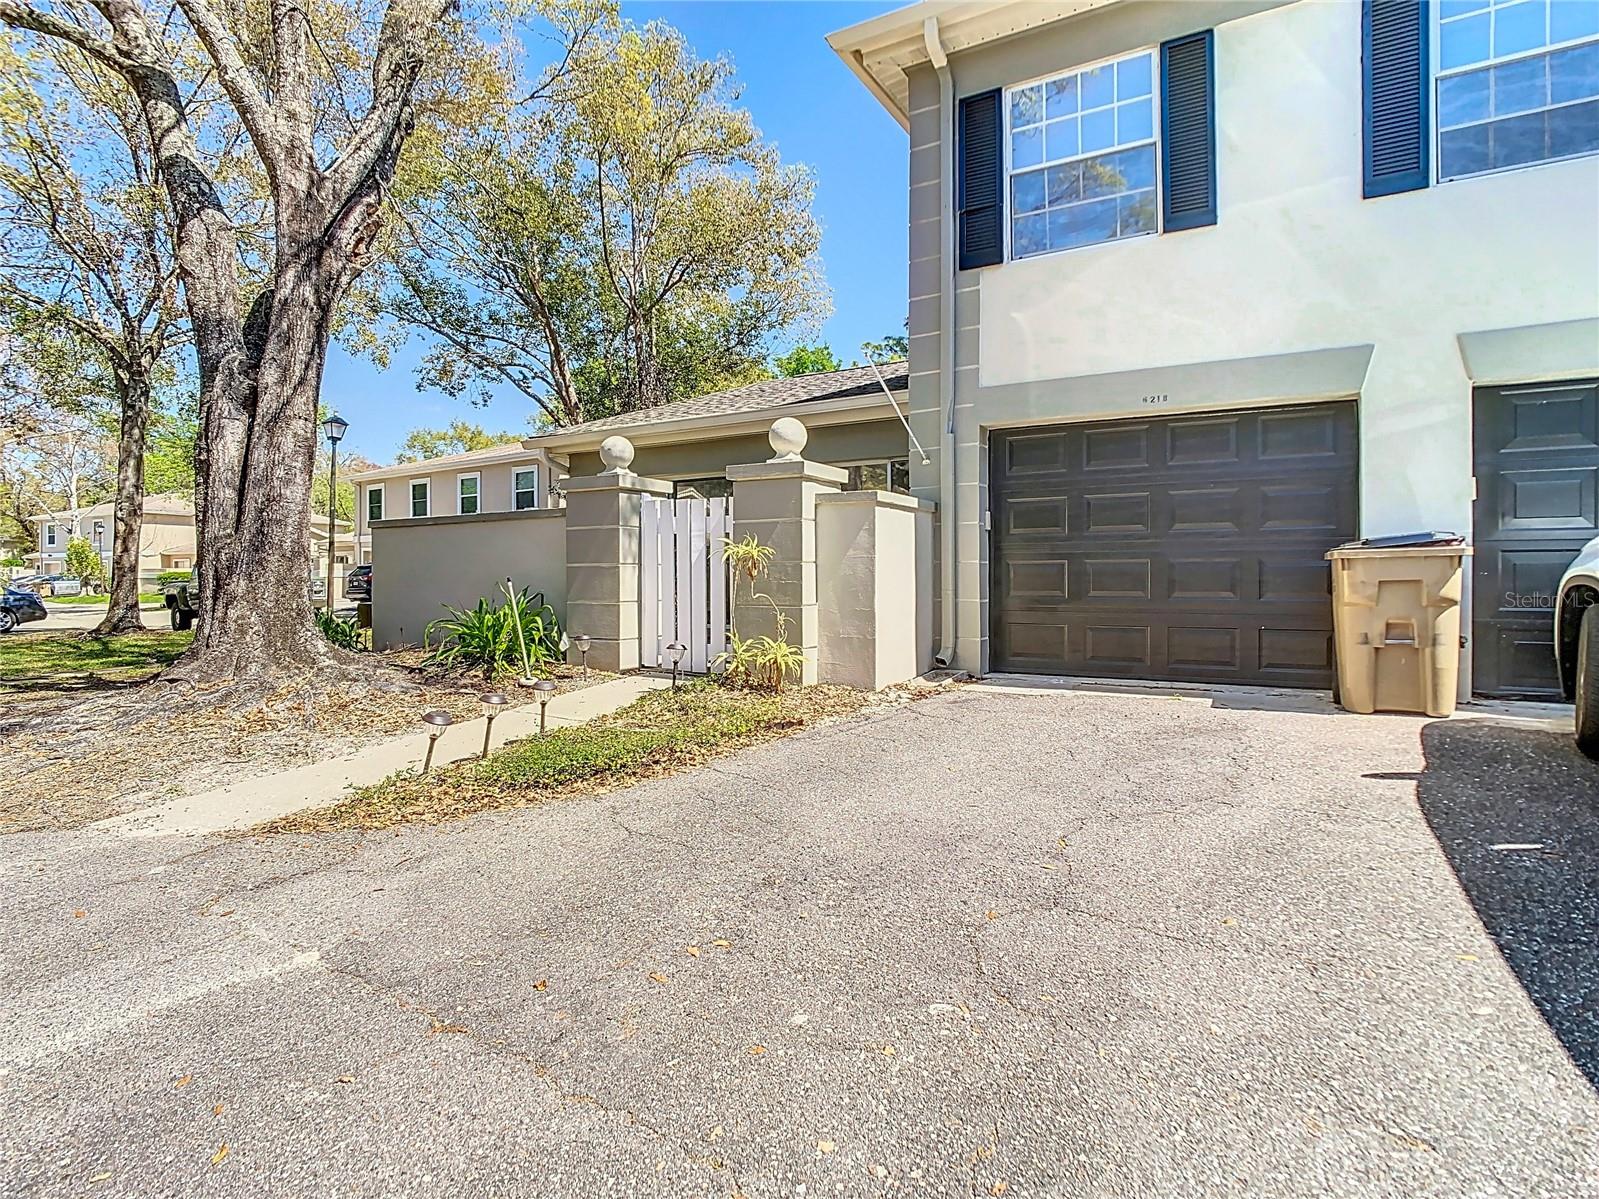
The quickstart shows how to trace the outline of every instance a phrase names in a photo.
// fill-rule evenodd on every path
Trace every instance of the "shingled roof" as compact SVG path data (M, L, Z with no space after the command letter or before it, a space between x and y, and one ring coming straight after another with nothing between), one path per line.
M547 435L564 439L572 435L610 433L695 417L729 416L795 404L882 394L882 388L871 366L857 366L840 370L766 380L730 390L684 399L654 408L632 412L553 430ZM879 365L883 381L894 393L904 393L908 386L908 364L902 360Z

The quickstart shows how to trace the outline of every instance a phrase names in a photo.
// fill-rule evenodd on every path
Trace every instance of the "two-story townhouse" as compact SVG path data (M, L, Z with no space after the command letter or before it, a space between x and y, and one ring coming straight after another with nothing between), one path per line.
M145 496L140 534L139 571L141 588L154 588L162 572L194 569L197 556L195 513L192 503L180 494L164 493ZM81 510L47 513L31 518L38 527L37 550L26 557L40 574L57 575L65 572L66 548L71 537L85 537L99 554L108 574L112 568L115 531L115 501L107 501ZM312 514L307 553L310 574L319 577L325 569L330 520L326 515ZM349 521L334 521L336 563L347 565L355 553L354 540Z
M556 506L560 503L555 487L567 474L566 462L542 449L514 442L474 451L376 468L353 475L351 480L357 491L356 545L359 563L371 563L371 525L383 520L414 519L519 511Z
M918 3L838 32L829 43L909 135L910 412L930 463L910 459L911 490L940 504L939 657L965 669L1326 687L1332 671L1326 548L1354 537L1456 529L1474 541L1465 683L1486 694L1554 695L1549 598L1560 569L1599 528L1599 4L1586 0L1031 0L999 3Z
M174 494L153 494L145 497L141 527L139 562L141 586L152 585L163 570L191 569L195 556L194 508L184 497ZM64 574L68 542L75 537L86 537L109 573L114 555L115 502L109 500L80 510L51 512L31 518L38 527L36 550L26 558L40 574Z

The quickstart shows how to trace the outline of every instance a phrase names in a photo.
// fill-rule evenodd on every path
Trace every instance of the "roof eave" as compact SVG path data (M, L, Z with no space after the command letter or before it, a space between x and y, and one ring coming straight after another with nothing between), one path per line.
M624 436L637 446L673 441L678 435L712 429L729 436L766 431L774 419L785 416L809 418L806 423L829 424L849 423L853 415L874 408L882 408L884 419L891 418L888 399L880 391L826 400L795 401L731 413L709 413L657 422L599 430L549 434L529 441L538 448L581 452L597 449L606 438L616 435ZM892 392L897 399L908 394L903 390Z
M525 440L520 443L486 449L470 457L453 455L450 461L435 459L377 467L348 476L348 481L353 482L390 478L413 477L457 469L470 473L474 466L499 464L524 459L541 447L531 446Z

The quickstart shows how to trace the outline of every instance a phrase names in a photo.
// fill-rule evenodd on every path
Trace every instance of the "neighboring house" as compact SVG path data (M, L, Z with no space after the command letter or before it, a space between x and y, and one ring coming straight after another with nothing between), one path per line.
M192 503L175 493L146 496L142 520L139 573L142 587L152 587L163 571L193 570L196 558L195 512ZM55 512L32 518L39 527L38 550L26 557L40 574L64 573L68 540L82 535L98 550L109 574L112 565L115 522L115 502L109 501L75 512ZM311 573L319 577L326 571L329 517L313 514L311 536L307 550ZM335 556L337 565L353 564L356 545L349 522L339 521L336 526Z
M350 476L357 491L357 534L358 562L371 563L371 523L382 520L458 516L559 506L559 498L553 489L568 472L563 462L528 444L514 442L475 451L372 469Z
M1326 687L1332 668L1326 549L1352 537L1448 528L1475 541L1467 667L1475 690L1488 694L1554 696L1551 596L1562 567L1599 528L1599 4L1579 0L1323 1L1309 0L1030 0L1026 2L912 5L833 34L829 43L909 136L909 410L931 463L910 457L910 490L940 504L939 656L968 669Z
M656 408L588 422L529 439L526 444L565 458L574 477L602 471L598 450L605 437L624 434L637 449L632 469L639 474L674 482L680 492L692 490L706 497L731 494L724 470L730 464L760 461L772 454L766 438L773 420L782 416L800 417L810 433L806 457L850 470L850 489L908 490L908 433L902 414L906 397L906 365L903 361L884 364L877 372L868 366L763 381L727 391L678 401Z
M192 504L177 494L146 495L142 522L139 566L141 585L153 584L161 571L191 569L195 558L194 510ZM49 513L31 518L38 527L37 550L26 557L39 574L59 574L64 573L68 542L74 537L83 536L98 551L109 575L111 566L115 524L115 504L111 500L81 510Z

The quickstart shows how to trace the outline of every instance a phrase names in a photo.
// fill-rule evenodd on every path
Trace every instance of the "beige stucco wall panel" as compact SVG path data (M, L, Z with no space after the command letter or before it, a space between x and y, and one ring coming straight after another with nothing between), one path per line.
M472 607L480 597L501 597L505 578L510 575L517 587L541 592L559 616L565 614L566 600L565 518L560 510L534 510L529 512L380 522L372 526L374 574L373 621L375 646L420 644L426 625L446 615L443 606Z
M930 666L931 505L882 492L853 492L821 497L816 506L819 628L818 663L821 680L869 689L892 685L921 673Z

